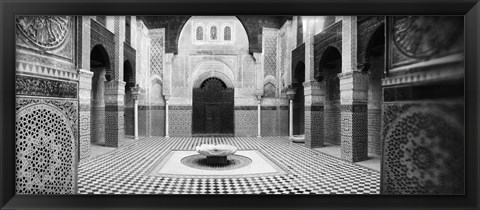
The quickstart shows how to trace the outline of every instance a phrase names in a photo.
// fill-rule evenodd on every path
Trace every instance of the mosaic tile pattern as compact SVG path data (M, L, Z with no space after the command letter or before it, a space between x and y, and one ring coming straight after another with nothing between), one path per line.
M76 134L72 127L72 122L56 107L45 104L34 104L26 107L17 112L16 119L16 193L21 194L69 194L75 192L75 163L76 159L74 155L76 149L74 137ZM78 124L73 125L78 127Z
M308 108L305 112L305 145L310 148L323 147L324 143L323 140L324 140L323 136L324 132L323 127L323 122L324 120L322 111L310 111Z
M276 77L276 73L277 65L276 60L277 62L277 34L273 32L272 33L264 34L265 43L264 50L264 67L265 75L263 76L271 75L275 77Z
M79 165L79 194L86 194L378 194L380 189L380 173L307 148L299 144L292 144L287 138L277 137L268 137L258 138L254 137L212 138L152 137L142 139L135 143L94 158ZM258 149L272 161L284 169L289 174L281 175L250 177L193 178L181 177L147 176L149 172L161 161L163 156L173 150L193 150L196 146L204 143L215 144L232 144L242 150Z
M111 147L118 147L118 140L124 136L124 113L123 108L119 108L118 110L106 111L105 116L105 145Z
M365 160L368 158L368 150L367 121L367 113L366 109L367 105L342 105L341 118L341 157L346 160L353 162ZM361 107L358 110L357 107Z
M385 126L383 135L384 141L384 159L382 167L382 181L384 185L382 192L388 194L463 194L465 189L464 175L464 157L463 104L440 104L383 104L383 118Z
M151 118L150 117L151 134L149 135L154 136L165 136L165 110L157 109L151 109L153 110L149 110Z
M279 126L279 131L277 135L278 136L288 136L289 134L289 114L288 107L280 107L279 113L280 119L277 124L278 128Z
M138 123L139 123L138 132L139 136L147 136L147 121L148 123L147 114L148 110L144 109L147 107L143 106L139 106Z
M235 120L234 125L235 136L243 136L250 137L257 136L257 110L235 110L234 112L235 116Z
M134 108L129 107L125 107L124 111L125 129L125 134L128 135L134 135Z
M90 114L90 107L87 105L82 105L81 103L81 107L83 106L89 111L83 111L86 109L80 109L79 119L80 127L79 131L80 135L79 156L80 160L86 158L90 156L90 134Z
M376 154L377 155L381 155L381 151L382 147L381 142L381 109L369 109L367 115L368 113L368 153Z
M261 129L261 136L273 136L276 134L277 120L278 122L277 115L277 110L261 110L261 124L262 122Z
M325 102L324 113L324 120L325 142L336 145L340 145L341 141L340 139L341 133L340 108L339 109L340 104L339 103Z
M192 135L192 112L191 107L187 107L188 110L178 110L170 109L169 112L169 136L174 137L187 137Z
M92 107L91 111L90 120L90 129L91 127L90 134L90 141L93 143L98 142L104 139L105 139L105 107Z

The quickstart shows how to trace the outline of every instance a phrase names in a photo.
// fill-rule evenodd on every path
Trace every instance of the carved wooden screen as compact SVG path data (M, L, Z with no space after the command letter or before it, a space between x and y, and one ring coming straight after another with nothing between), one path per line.
M194 88L193 93L193 103L192 126L192 133L196 136L215 136L224 135L228 136L233 135L234 119L234 92L233 88L228 88L220 79L214 78L206 79L199 88Z

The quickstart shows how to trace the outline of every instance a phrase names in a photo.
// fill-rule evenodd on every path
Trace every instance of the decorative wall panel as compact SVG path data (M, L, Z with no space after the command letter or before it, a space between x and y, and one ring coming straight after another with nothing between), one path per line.
M92 143L99 142L103 142L105 138L105 107L91 107L91 114L90 125L91 129L90 133L91 137L90 139Z
M242 110L242 107L235 107L235 120L234 124L235 126L234 130L235 132L235 136L245 136L250 137L257 136L257 125L258 127L257 118L257 107L253 106L249 107L244 107Z
M125 135L129 135L133 136L134 134L134 109L132 108L126 108L124 109L125 117Z
M68 194L76 192L76 157L78 130L78 103L73 101L36 99L28 98L17 98L16 109L17 110L16 119L16 193L23 194Z
M78 83L74 82L68 82L31 77L18 75L16 77L16 95L21 95L38 96L47 97L70 98L77 98Z
M325 142L336 145L340 145L341 143L341 138L340 140L341 132L341 122L340 105L337 101L337 103L325 102L324 113L324 122Z
M79 146L79 159L81 160L90 156L91 131L91 121L90 123L91 118L90 107L87 105L80 104L79 121L80 125L79 134L80 141Z
M169 136L174 137L188 137L192 135L192 107L184 106L170 106L169 113Z
M151 37L150 44L151 44L150 51L150 74L153 75L158 75L162 77L163 73L163 68L164 48L164 42L163 35L159 36Z
M272 30L272 31L264 29L264 72L265 72L264 76L270 75L276 77L277 61L277 35L276 30Z
M277 135L280 136L288 136L289 134L289 113L288 106L280 106L279 114L280 118L279 122L278 120L279 131Z
M138 117L138 121L139 125L138 128L139 136L149 136L149 134L147 131L147 127L149 123L148 115L147 114L148 111L147 106L143 106L139 105L138 110L139 112Z
M383 131L384 141L384 157L382 173L382 193L391 194L464 194L464 154L463 107L462 103L452 104L441 103L416 104L398 104L392 103L384 104L383 119L384 127Z
M151 136L165 136L165 107L161 106L157 107L150 107L153 108L149 110L151 118L150 117L150 122L151 130L150 128L151 134Z
M48 54L48 56L54 57L67 60L73 63L73 56L74 46L73 35L74 17L70 16L17 16L16 20L17 32L17 48L27 49L35 51L42 51Z
M390 18L391 22L390 51L391 55L390 68L394 68L443 56L456 53L463 52L463 22L464 20L462 16L395 16ZM425 27L427 24L429 27ZM420 32L420 30L425 30Z
M279 121L278 117L277 116L277 112L276 107L262 107L261 116L261 120L262 124L261 129L261 135L262 137L267 136L275 136L277 132L277 125Z
M367 105L341 105L341 158L353 162L362 161L368 158L367 114Z
M381 124L381 109L368 109L368 153L369 153L377 155L381 155Z
M305 113L305 145L310 148L323 147L324 145L324 131L323 127L324 121L323 106L306 106Z

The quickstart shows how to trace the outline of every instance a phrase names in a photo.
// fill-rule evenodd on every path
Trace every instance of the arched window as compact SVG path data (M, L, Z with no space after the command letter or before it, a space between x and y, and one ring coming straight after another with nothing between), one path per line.
M231 28L228 26L227 25L224 29L224 40L230 41L231 39Z
M211 40L217 40L217 28L216 26L212 26L210 32L210 36Z
M198 26L196 29L196 40L203 40L203 28L202 26Z

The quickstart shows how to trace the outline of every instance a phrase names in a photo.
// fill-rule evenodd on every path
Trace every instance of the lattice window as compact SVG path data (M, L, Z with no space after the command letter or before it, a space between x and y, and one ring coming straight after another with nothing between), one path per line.
M163 64L163 37L159 37L157 38L151 39L151 53L150 62L151 70L151 74L156 74L160 76L162 76Z
M276 36L266 36L265 39L265 59L264 57L265 62L264 65L265 69L265 76L269 75L276 76L276 65L277 45L277 41Z
M230 41L231 39L231 28L228 26L227 25L224 29L224 40Z
M210 30L210 39L213 40L217 40L217 28L216 26L212 26Z
M202 26L198 26L196 29L196 40L203 40L203 28Z

